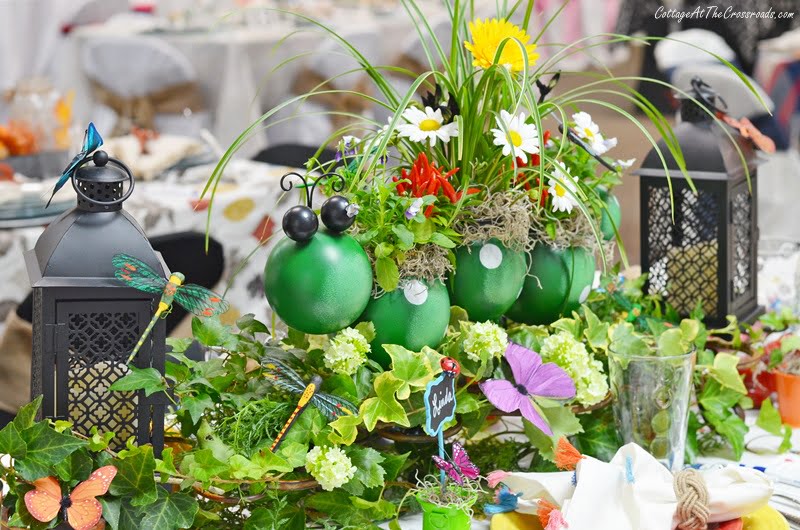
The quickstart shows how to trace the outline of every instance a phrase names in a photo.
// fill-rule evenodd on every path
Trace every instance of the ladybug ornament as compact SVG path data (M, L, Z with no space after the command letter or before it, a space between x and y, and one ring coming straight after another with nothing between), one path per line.
M344 189L344 179L339 175L327 174L310 181L296 173L290 173L281 178L281 186L286 192L292 189L290 177L294 176L303 181L307 205L294 206L285 213L282 224L286 237L277 243L266 263L264 274L264 290L271 308L289 327L308 334L326 334L338 331L355 322L364 311L371 297L372 285L372 269L367 255L355 239L344 233L354 222L358 209L344 197L336 195L324 202L321 213L324 229L319 230L319 221L311 207L314 188L322 179L337 178L331 187L336 193Z
M450 357L443 357L440 362L440 366L444 372L451 373L457 376L460 374L460 366L458 362L454 359Z

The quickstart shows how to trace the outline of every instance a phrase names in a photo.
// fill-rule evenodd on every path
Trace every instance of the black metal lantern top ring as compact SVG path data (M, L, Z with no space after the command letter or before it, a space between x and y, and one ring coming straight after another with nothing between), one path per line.
M104 151L99 150L87 156L79 163L78 170L74 171L71 178L72 185L81 201L85 201L91 210L92 206L105 210L115 209L131 196L135 185L135 180L129 168L121 161L111 157ZM130 184L128 190L122 194L122 186L126 179ZM106 167L109 162L120 171L115 171ZM90 161L94 161L95 167L84 167Z

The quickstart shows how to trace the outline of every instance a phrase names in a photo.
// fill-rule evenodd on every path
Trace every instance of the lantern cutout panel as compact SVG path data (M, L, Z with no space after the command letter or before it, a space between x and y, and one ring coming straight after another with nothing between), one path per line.
M669 178L655 149L650 151L637 173L641 176L640 186L641 260L642 270L648 274L647 293L660 295L684 317L700 305L709 324L725 323L726 314L734 314L742 321L753 321L763 310L757 306L757 168L755 152L751 143L732 128L716 122L701 106L716 113L717 98L709 86L698 80L693 96L699 103L684 98L681 105L681 122L673 129L685 161L687 172L696 190L692 189L663 140L657 142L669 170Z
M119 252L135 256L166 276L168 272L159 253L154 251L141 228L121 206L133 190L133 177L123 164L97 152L93 164L88 156L73 178L73 186L78 194L78 205L51 223L25 257L33 293L33 322L32 397L42 395L42 417L72 421L75 432L88 436L92 427L117 433L110 443L113 450L124 449L126 440L133 436L138 443L152 443L157 453L163 445L163 422L166 396L156 394L146 397L143 392L109 392L108 387L127 373L126 361L156 309L159 298L126 286L115 278L112 257ZM153 367L163 373L165 352L165 324L160 320L133 362L139 368Z

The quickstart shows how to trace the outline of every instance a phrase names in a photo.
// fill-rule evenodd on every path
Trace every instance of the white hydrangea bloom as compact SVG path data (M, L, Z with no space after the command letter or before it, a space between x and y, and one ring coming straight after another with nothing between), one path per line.
M465 336L463 344L463 348L468 358L478 362L483 358L501 357L507 348L508 340L506 331L501 327L489 321L481 323L472 323L465 331ZM487 355L481 355L485 352Z
M357 330L353 328L346 328L338 333L329 343L325 350L323 359L326 367L337 373L347 375L351 375L357 371L360 366L366 362L367 358L366 354L370 351L371 348L365 337Z
M330 491L347 483L353 478L357 469L343 450L337 447L324 447L316 446L309 451L306 456L306 463L305 468L319 483L323 490Z
M545 338L539 352L544 362L554 362L568 373L575 383L576 387L576 399L578 403L588 406L598 403L607 395L609 389L607 379L603 371L602 363L594 358L587 350L584 344L565 331Z

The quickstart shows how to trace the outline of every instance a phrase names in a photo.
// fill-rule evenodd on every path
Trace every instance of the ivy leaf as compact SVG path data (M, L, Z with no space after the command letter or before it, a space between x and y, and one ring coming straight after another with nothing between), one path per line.
M413 232L409 230L406 226L402 225L394 225L392 228L392 232L397 236L398 240L398 248L402 250L408 250L412 248L414 244L415 237Z
M695 411L690 411L688 415L688 422L686 443L685 450L685 457L688 464L692 464L695 463L700 454L698 435L702 425Z
M542 342L546 338L550 335L546 326L530 325L520 325L509 331L508 335L510 341L525 347L533 351L540 351Z
M9 422L0 432L0 454L8 454L13 458L18 460L26 457L27 451L27 447L15 423Z
M371 343L376 337L376 333L375 328L373 323L368 321L364 321L357 324L354 328L363 335L366 341Z
M117 530L139 530L141 527L141 508L134 506L126 499L122 499L119 508L119 517ZM153 502L157 499L158 493L153 491Z
M165 392L167 388L166 384L160 372L154 368L138 368L134 366L128 366L129 373L116 381L109 387L109 391L125 391L144 390L146 397L158 392Z
M388 453L383 455L384 456L384 460L381 465L385 471L384 478L387 481L391 481L395 480L406 463L408 458L411 453L407 451L407 453L397 455Z
M174 530L191 527L199 507L196 499L185 493L168 493L162 488L158 488L158 499L145 509L140 528L146 528L150 530Z
M741 394L747 394L747 390L737 369L738 363L738 357L732 354L726 353L717 353L714 359L714 363L711 372L712 377L718 381L722 385Z
M171 446L162 450L162 459L155 459L156 464L155 471L161 474L162 482L169 478L169 476L173 476L179 474L174 464L173 449Z
M372 518L375 520L387 519L393 516L397 510L394 504L382 498L375 501L369 501L355 496L351 496L350 499L352 506L360 510L367 510Z
M268 327L263 323L255 319L255 315L253 313L249 313L241 316L236 322L236 327L241 331L247 332L251 334L262 333L269 333Z
M553 436L548 436L527 420L523 420L524 432L531 442L539 451L542 457L548 460L552 461L554 457L554 450L558 440L564 436L570 436L584 431L577 417L569 407L560 405L545 407L533 402L549 425L553 433Z
M192 332L195 339L205 346L217 346L232 350L236 348L238 341L238 337L232 332L231 327L222 323L218 317L205 318L193 317L192 322Z
M306 455L308 451L308 446L306 445L295 442L283 442L278 449L278 455L285 460L292 469L295 469L301 467L305 464Z
M401 346L392 344L384 344L384 349L391 358L391 374L403 383L397 391L397 398L403 400L408 398L413 389L423 389L433 378L433 370L427 356L413 352Z
M292 506L279 511L272 508L262 507L256 508L247 519L244 524L243 530L259 530L270 529L293 530L303 530L306 528L305 523L305 513L301 509Z
M456 412L459 414L465 414L477 411L480 409L480 404L477 398L472 394L466 392L461 394L458 398L456 402Z
M34 400L20 408L13 422L20 433L25 430L33 426L37 414L40 408L43 396L39 395Z
M227 465L215 457L211 449L201 449L185 456L182 461L180 467L181 472L206 485L214 478L228 469Z
M351 415L342 415L328 425L333 429L328 436L330 442L337 445L351 445L356 439L358 432L357 428L362 422L362 417Z
M566 332L579 341L583 334L582 323L578 318L568 318L564 317L551 324L552 329L562 330Z
M354 377L354 381L356 389L357 401L360 401L367 397L373 388L373 372L366 366L360 366Z
M86 480L90 475L93 470L94 463L87 449L81 448L63 460L57 463L53 468L60 480L64 482L68 482L76 480L81 481Z
M708 410L704 412L703 416L716 431L720 435L728 441L733 451L736 460L740 460L744 452L744 438L748 431L748 428L743 420L730 410L722 414Z
M658 344L657 355L662 356L678 356L687 352L683 345L683 334L680 328L672 328L662 332L658 338Z
M64 459L82 447L87 446L85 442L74 437L57 432L44 422L35 424L21 433L21 437L26 440L27 452L25 458L15 463L17 469L24 480L31 481L51 474L50 468Z
M289 472L293 470L295 466L291 465L287 460L269 450L262 450L252 456L251 459L252 463L260 468L261 475L262 477L274 471L279 472Z
M117 458L113 460L113 464L118 470L117 474L111 484L109 491L115 496L127 498L133 507L149 505L157 499L157 489L154 477L155 463L152 446L145 445L131 449L126 453L125 458Z
M200 393L195 396L187 396L182 398L181 403L181 407L185 409L189 414L194 424L198 423L201 419L206 410L214 408L214 402L206 393Z
M285 435L283 444L293 441L307 446L312 439L326 426L327 421L315 407L308 407L297 417L294 423Z
M782 438L781 443L777 450L777 453L783 453L791 449L792 428L788 425L783 425L779 412L774 407L771 400L767 399L762 402L758 417L756 421L756 425L771 434Z
M190 338L180 338L168 337L166 339L166 343L171 349L170 353L184 353L189 347L194 340Z
M395 290L399 282L399 272L397 264L392 258L385 257L375 259L375 267L376 281L381 288L388 292Z
M119 524L121 505L121 499L113 498L100 497L96 499L100 502L102 509L102 516L107 525L111 527L112 530L116 530L119 528Z
M402 406L395 397L395 393L405 384L393 376L391 372L384 372L375 379L374 388L377 396L365 400L360 407L359 415L364 419L364 423L368 430L372 431L378 421L398 424L406 427L410 426L409 420Z
M589 344L593 349L600 350L607 350L608 344L608 332L610 324L606 322L602 322L588 306L584 305L582 308L586 322L586 328L584 331L584 335Z
M611 407L606 407L578 417L584 432L576 435L577 447L581 453L594 457L602 461L610 461L622 445L619 436Z
M380 465L385 459L379 452L372 448L359 446L352 446L346 450L347 456L351 459L352 465L356 467L356 471L354 477L342 487L353 495L361 496L366 489L382 486L384 482L384 477L385 473L384 468Z

